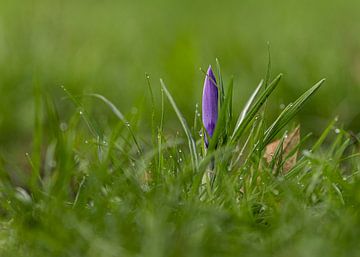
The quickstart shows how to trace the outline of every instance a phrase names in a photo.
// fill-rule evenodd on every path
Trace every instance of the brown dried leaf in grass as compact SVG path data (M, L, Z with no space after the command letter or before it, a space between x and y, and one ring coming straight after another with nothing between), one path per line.
M283 144L283 151L282 156L283 160L282 161L285 161L283 167L283 171L286 173L290 171L294 166L296 164L298 152L299 151L295 151L286 161L285 160L292 151L296 148L300 141L300 125L299 125L284 139ZM265 151L264 158L266 159L267 163L270 163L277 149L281 143L282 139L279 139L267 145Z

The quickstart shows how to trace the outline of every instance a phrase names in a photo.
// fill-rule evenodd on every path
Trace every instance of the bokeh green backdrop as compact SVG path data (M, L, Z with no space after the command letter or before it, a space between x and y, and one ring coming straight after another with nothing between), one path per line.
M285 76L270 104L273 116L280 111L280 105L288 103L305 90L323 77L327 78L326 84L301 113L298 118L306 131L320 131L331 118L338 115L346 128L359 132L360 122L359 109L360 91L360 1L356 0L302 0L256 1L252 0L222 1L199 1L189 0L175 1L155 0L149 1L117 0L0 0L0 144L3 151L15 148L21 152L26 150L17 147L30 145L33 125L33 85L36 80L58 101L65 95L59 86L63 85L75 94L95 92L108 97L125 113L129 113L131 109L147 92L145 73L150 73L154 92L159 93L159 77L163 78L183 111L189 119L193 116L195 104L201 101L203 75L199 68L206 69L208 64L215 64L216 56L220 59L225 80L234 74L236 83L234 105L238 110L267 70L267 41L271 44L272 75L283 72ZM59 110L64 113L74 111L65 104L60 100ZM174 114L165 118L170 122L176 119Z

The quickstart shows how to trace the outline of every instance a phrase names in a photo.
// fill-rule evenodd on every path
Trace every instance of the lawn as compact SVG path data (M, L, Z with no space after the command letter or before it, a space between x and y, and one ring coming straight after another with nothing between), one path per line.
M359 1L339 1L240 1L133 1L1 0L0 8L0 256L242 256L359 256L360 220L359 212L360 202L360 66ZM204 111L204 81L213 85L218 98L212 92L209 111ZM209 80L209 64L216 76ZM214 130L205 115L216 125Z

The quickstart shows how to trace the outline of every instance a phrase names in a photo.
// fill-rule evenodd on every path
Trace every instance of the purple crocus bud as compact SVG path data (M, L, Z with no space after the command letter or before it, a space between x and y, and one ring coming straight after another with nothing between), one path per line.
M204 127L208 135L212 137L214 132L218 117L218 89L216 85L216 80L210 65L205 78L204 84L202 102L202 119ZM205 144L208 148L209 143L205 132L204 140L205 138Z

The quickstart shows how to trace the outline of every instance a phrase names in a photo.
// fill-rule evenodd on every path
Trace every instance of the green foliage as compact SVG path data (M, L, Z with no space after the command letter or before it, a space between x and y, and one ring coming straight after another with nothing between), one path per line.
M197 114L191 127L176 103L177 95L173 97L162 80L160 86L161 108L156 107L157 92L150 87L152 135L139 131L140 121L137 115L124 115L109 98L98 94L85 95L84 99L75 97L66 90L67 104L74 107L74 115L64 122L58 108L41 87L35 86L36 114L33 151L27 155L30 168L22 168L16 174L6 160L0 159L0 256L7 256L226 256L358 256L360 189L360 158L358 137L337 126L337 121L333 120L318 139L306 134L286 157L282 151L283 136L270 164L263 158L266 145L292 124L291 120L319 87L322 81L311 88L281 112L268 129L264 129L266 105L270 95L279 84L280 75L264 88L261 83L250 97L236 123L233 119L233 96L236 83L231 78L221 94L223 98L218 121L209 149L205 149ZM90 100L98 107L98 99L109 109L102 110L102 117L115 115L118 119L109 127L96 120L90 104L84 100ZM172 133L170 127L164 125L168 108L164 96L169 100L169 108L174 110L184 133ZM288 173L282 170L283 161L299 151L298 160Z

